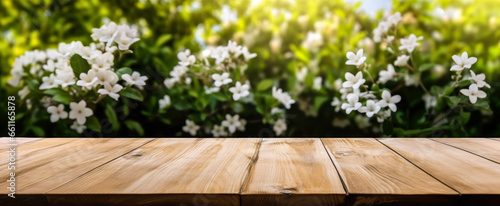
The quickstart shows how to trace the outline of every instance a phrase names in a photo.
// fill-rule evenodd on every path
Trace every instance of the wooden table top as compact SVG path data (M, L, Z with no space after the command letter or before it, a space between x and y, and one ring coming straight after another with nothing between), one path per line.
M146 205L338 205L500 205L500 138L494 138L192 138L17 138L16 181L16 199L8 197L8 182L0 181L0 205ZM4 180L10 178L7 138L0 138L0 177Z

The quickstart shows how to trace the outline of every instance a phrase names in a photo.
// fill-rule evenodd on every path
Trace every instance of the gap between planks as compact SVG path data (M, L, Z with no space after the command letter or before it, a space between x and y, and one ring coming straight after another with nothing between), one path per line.
M349 196L349 192L345 183L345 181L340 174L339 170L337 166L333 160L332 157L328 151L328 150L325 145L322 139L323 138L319 138L320 142L322 143L323 147L325 150L330 159L330 160L335 168L337 173L337 175L339 178L341 182L345 192L346 192L346 197Z
M441 183L459 194L461 197L462 193L459 192L459 191L442 181L431 174L416 164L412 162L401 154L396 151L387 145L385 144L377 138L373 138L377 141L383 145L387 148L391 150L398 155L407 161L412 164L419 169L428 175Z
M500 162L494 160L485 156L474 152L469 149L458 146L456 146L446 142L441 141L443 140L438 140L441 138L428 138L431 140L448 146L464 151L477 156L487 160L491 161L495 163L500 164Z

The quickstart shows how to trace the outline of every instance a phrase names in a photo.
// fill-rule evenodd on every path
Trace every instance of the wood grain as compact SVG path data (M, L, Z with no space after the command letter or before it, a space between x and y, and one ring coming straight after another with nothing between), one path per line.
M433 202L444 203L456 203L458 199L459 194L427 174L373 138L321 138L324 144L346 186L349 193L348 200L349 204L356 205L366 205L379 204L385 202L391 202L399 204L413 204L428 205ZM408 198L409 195L417 195L412 198Z
M478 155L496 162L500 164L500 141L493 141L489 139L483 138L433 138L433 140L446 144L459 148Z
M284 138L282 139L264 139L262 143L258 157L251 170L247 181L242 190L242 205L330 205L343 204L345 193L340 179L333 164L321 142L318 138Z
M12 147L21 145L27 143L40 140L43 138L27 138L17 137L15 138L15 142L10 142L10 138L8 137L4 137L0 138L0 152L3 152L10 149ZM10 144L18 144L16 145L8 145Z
M494 201L499 199L500 191L500 164L495 163L470 153L429 139L417 138L401 138L389 139L380 139L380 141L394 150L413 163L417 165L425 171L456 190L462 194L461 199L461 205L467 199L474 199L479 200L478 195L490 195L491 198L482 201L487 201L482 205L496 205L499 203Z
M100 138L92 138L88 139L82 138L50 138L23 144L17 147L16 178L16 194L43 194L93 169L150 141L151 139ZM0 179L8 180L9 172L7 167L8 157L9 153L0 153ZM7 182L1 181L0 188L7 188ZM7 190L1 190L0 194L6 194Z
M59 205L66 205L76 201L81 205L122 205L121 198L125 198L132 194L138 194L142 195L157 194L153 199L138 199L135 201L152 201L156 204L173 205L180 203L192 205L195 197L212 194L222 198L213 198L213 202L208 200L207 205L239 205L239 192L257 152L261 139L225 139L221 138L215 139L182 139L156 139L150 143L132 152L90 172L75 180L48 193L47 197L50 204ZM90 198L86 195L99 194L99 198Z

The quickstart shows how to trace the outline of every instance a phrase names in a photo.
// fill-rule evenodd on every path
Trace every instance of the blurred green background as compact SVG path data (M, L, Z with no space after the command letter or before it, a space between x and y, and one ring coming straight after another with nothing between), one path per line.
M26 51L38 49L56 48L60 42L82 41L86 45L92 42L90 36L92 28L97 28L110 21L135 25L141 35L141 40L133 45L134 57L123 65L149 73L150 85L163 87L163 80L177 63L177 52L186 48L197 51L209 45L226 44L228 40L234 40L248 47L251 52L257 53L258 57L250 62L248 74L253 85L263 78L277 79L289 91L293 91L296 83L292 77L303 66L312 69L314 74L322 76L331 85L347 71L353 72L354 68L345 66L345 53L366 47L375 67L384 69L387 62L379 47L364 46L362 39L369 37L383 15L384 11L366 10L359 1L325 0L279 0L267 1L183 0L147 1L118 0L102 1L95 0L83 1L59 0L5 0L0 2L0 56L1 88L0 99L4 100L0 107L1 113L6 114L7 95L15 95L23 87L12 87L7 84L14 59ZM497 114L500 110L500 6L497 1L455 1L447 0L425 1L409 0L405 1L380 2L403 14L404 26L398 31L403 35L415 34L425 39L421 46L418 60L442 65L445 70L433 69L423 74L425 85L442 85L449 80L449 71L452 61L451 56L466 51L480 60L474 65L475 71L486 73L486 81L492 85L489 95L493 115L483 115L478 111L472 113L469 123L458 131L446 131L446 136L500 136L500 118ZM341 129L331 126L336 114L330 104L333 93L329 91L313 92L301 92L301 99L305 100L305 109L297 106L286 112L291 114L287 135L294 136L368 136L375 134L371 131L360 130L354 125ZM184 118L176 118L174 113L168 126L148 107L158 100L159 95L152 91L143 104L130 113L131 118L139 120L143 133L125 129L109 133L104 136L175 136L184 123ZM45 111L27 111L23 102L17 102L17 128L19 136L63 136L68 134L50 130L51 124ZM407 130L423 129L432 126L422 120L423 104L420 98L411 100L415 93L422 94L417 88L404 88L401 92L404 100L394 123ZM308 32L317 26L325 26L324 43L316 54L311 54L300 47ZM459 12L458 17L436 17L436 8L453 8ZM263 124L249 125L247 134L257 136ZM313 76L307 76L305 86L311 88ZM237 19L227 15L228 8L237 14ZM413 135L430 135L429 133L419 132ZM6 128L2 126L2 134L6 134ZM315 22L325 22L320 25Z

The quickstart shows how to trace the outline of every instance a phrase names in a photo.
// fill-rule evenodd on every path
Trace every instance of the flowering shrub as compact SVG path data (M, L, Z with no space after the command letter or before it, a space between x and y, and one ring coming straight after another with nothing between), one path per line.
M500 109L497 80L500 51L498 27L498 6L486 3L434 1L393 1L391 9L372 14L361 12L358 5L335 0L246 2L232 1L224 5L203 0L184 1L94 2L47 6L48 12L26 12L37 16L32 18L12 12L25 5L6 4L7 12L13 16L0 23L9 22L10 29L0 39L0 46L14 45L13 53L0 53L0 64L6 68L14 67L3 75L2 84L7 92L0 95L14 95L17 99L17 119L24 128L18 135L55 136L253 136L500 136L499 119L494 113ZM33 31L25 43L26 26L11 20L17 18L21 22L34 21ZM45 19L48 25L38 25L33 19ZM89 17L87 21L78 21L81 17L75 14ZM25 50L32 50L12 61ZM103 22L104 27L92 29Z
M116 130L120 126L114 108L121 97L127 108L128 99L143 101L142 95L137 89L142 90L148 77L143 76L127 67L115 69L115 57L119 59L123 58L125 54L133 52L129 49L130 45L139 40L137 36L137 30L130 28L126 25L117 25L113 22L93 30L92 38L100 42L85 46L80 42L60 43L57 50L50 49L43 51L29 51L16 59L11 73L12 77L8 83L13 86L19 86L22 82L25 86L18 93L21 100L26 101L28 108L45 110L50 116L50 122L60 126L70 128L80 134L87 129L101 132L101 123L94 111L104 111L105 115ZM138 122L131 120L126 120L125 124L133 125ZM40 128L34 131L43 134Z

